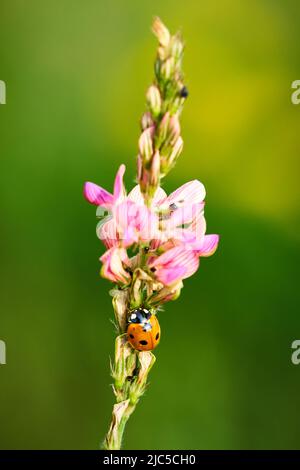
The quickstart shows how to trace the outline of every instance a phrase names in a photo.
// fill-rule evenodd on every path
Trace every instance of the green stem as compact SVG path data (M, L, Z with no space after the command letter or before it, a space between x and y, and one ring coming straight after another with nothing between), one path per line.
M117 407L119 404L114 405L112 417L112 422L108 432L106 436L105 441L103 446L105 450L120 450L122 445L123 437L124 432L126 424L130 416L133 412L136 405L130 404L129 400L120 403L123 405L124 403L124 409L120 411Z
M112 371L112 375L115 379L114 384L114 391L117 403L113 407L112 418L109 430L103 444L104 449L109 450L118 450L121 448L123 436L126 424L129 418L135 409L139 400L144 393L146 386L148 375L155 361L155 357L150 351L138 352L130 347L124 338L124 335L119 335L116 340L115 361Z

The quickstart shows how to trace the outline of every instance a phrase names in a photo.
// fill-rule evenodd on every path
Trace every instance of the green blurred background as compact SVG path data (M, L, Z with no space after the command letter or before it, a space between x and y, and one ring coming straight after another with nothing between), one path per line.
M113 352L114 335L109 282L99 278L99 255L104 251L95 234L95 211L82 197L82 183L88 179L111 189L115 172L121 162L127 164L126 187L133 185L140 115L144 109L144 94L152 79L156 42L149 29L153 15L160 15L174 33L180 27L186 40L185 73L190 94L181 120L186 149L165 184L166 191L196 177L207 187L208 232L222 235L219 250L212 258L203 260L199 272L187 281L179 301L167 305L160 318L163 334L149 388L127 426L124 449L299 448L300 366L291 364L291 342L300 337L299 298L299 137L300 107L291 104L291 82L300 78L299 0L154 1L0 0L0 78L7 84L7 104L0 107L1 183L1 301L0 338L7 343L7 364L0 367L0 448L98 448L109 424L113 399L108 359Z

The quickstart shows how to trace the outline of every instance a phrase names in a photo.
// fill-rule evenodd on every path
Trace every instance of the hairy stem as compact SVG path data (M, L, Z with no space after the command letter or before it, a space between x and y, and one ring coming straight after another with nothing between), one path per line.
M134 410L139 400L145 392L147 382L148 374L155 361L155 356L149 351L139 352L131 348L127 342L124 333L116 338L115 351L115 357L111 372L114 379L113 391L116 397L116 402L113 407L112 418L108 433L103 444L103 448L107 450L118 450L121 448L124 430L127 422Z
M121 402L115 404L113 408L112 419L110 427L105 439L103 446L105 450L120 450L122 443L125 426L130 416L133 412L136 406L131 404L129 400Z

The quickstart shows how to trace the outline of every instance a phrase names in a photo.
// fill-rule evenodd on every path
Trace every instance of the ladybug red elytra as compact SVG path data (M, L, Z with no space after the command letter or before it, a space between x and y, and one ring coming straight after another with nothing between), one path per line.
M158 344L160 340L160 326L157 317L148 310L144 308L139 308L132 311L131 312L128 319L127 338L128 341L134 349L141 351L146 351L153 350Z

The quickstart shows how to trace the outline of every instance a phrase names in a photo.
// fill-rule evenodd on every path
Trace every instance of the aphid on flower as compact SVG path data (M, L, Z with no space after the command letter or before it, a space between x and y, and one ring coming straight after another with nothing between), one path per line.
M151 313L148 309L144 308L139 308L130 312L128 319L127 338L128 341L133 348L142 351L146 351L153 350L158 345L160 338L160 326L156 315Z
M186 86L182 86L184 87L180 90L179 95L180 93L180 97L185 98L187 98L189 94L188 90Z

